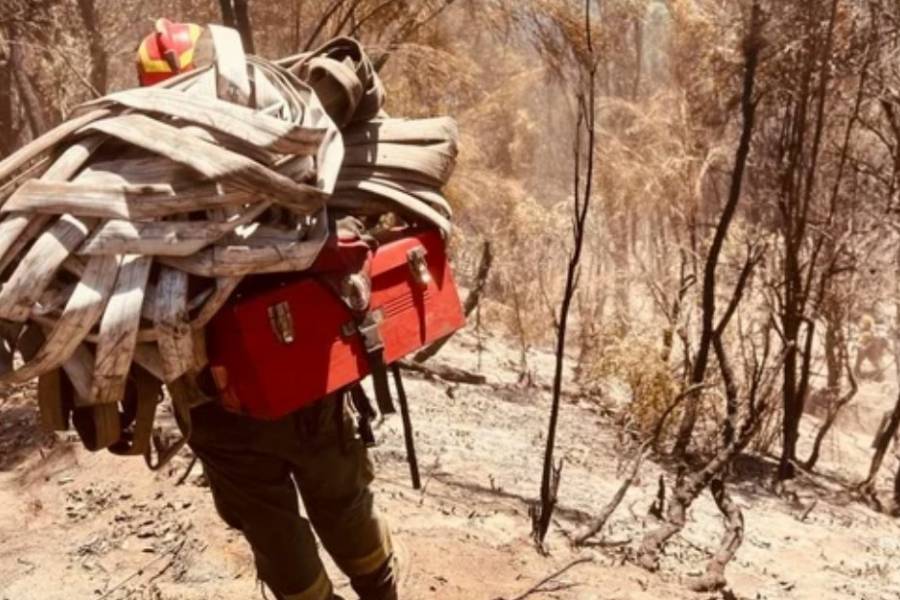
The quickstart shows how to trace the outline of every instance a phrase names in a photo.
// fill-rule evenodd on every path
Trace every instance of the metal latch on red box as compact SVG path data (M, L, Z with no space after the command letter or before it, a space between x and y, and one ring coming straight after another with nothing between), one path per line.
M427 252L424 247L420 246L410 250L407 254L407 261L411 271L413 279L421 288L425 289L433 281L426 259Z
M283 344L290 344L294 342L295 338L295 332L293 318L291 314L290 305L286 302L282 302L268 307L268 315L271 328L276 338Z

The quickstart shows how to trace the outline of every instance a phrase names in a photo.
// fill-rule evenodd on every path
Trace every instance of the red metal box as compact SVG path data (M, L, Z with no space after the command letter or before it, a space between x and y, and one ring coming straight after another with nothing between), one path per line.
M370 366L353 314L330 288L313 274L240 295L222 309L207 327L207 343L210 366L227 408L258 418L275 419L301 408L368 375ZM465 321L442 237L435 231L425 231L383 245L374 252L371 265L372 290L369 310L379 323L378 329L383 341L383 360L388 364L460 329Z

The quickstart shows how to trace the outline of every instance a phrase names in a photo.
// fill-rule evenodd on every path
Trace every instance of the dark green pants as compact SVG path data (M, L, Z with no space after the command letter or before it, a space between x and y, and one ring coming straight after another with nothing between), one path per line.
M351 584L362 600L397 600L390 536L383 520L377 516L369 486L373 478L373 467L362 442L357 437L352 416L342 400L329 398L277 421L260 421L226 412L215 402L192 410L194 429L190 445L205 467L217 510L227 524L241 531L252 548L259 576L280 600L329 600L337 598L319 557L313 529L340 569L350 577ZM309 521L299 515L297 489L302 497Z

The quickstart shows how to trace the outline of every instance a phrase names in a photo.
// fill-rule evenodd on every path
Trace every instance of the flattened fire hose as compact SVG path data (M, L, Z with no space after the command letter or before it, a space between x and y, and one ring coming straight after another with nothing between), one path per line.
M89 449L108 448L120 454L148 454L162 385L167 387L181 425L189 430L190 407L206 399L192 382L206 364L203 328L247 275L304 270L314 262L328 234L328 213L376 219L389 212L413 223L427 223L449 235L451 210L440 191L452 173L457 153L457 130L453 119L392 120L383 112L385 89L359 42L346 38L334 39L313 52L272 62L245 55L236 31L210 25L215 63L149 88L121 91L80 106L66 121L0 162L0 384L40 379L39 402L45 426L62 431L74 425ZM161 446L163 460L178 448Z

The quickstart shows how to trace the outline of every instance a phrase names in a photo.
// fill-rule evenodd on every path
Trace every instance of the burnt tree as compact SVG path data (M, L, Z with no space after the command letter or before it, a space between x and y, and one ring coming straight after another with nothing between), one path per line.
M237 29L240 33L245 51L249 54L255 54L255 48L251 23L249 12L249 0L219 0L224 25Z
M94 89L100 95L105 95L108 87L108 57L103 38L100 21L94 0L78 0L78 8L85 28L91 60L91 65L89 79Z
M533 536L538 546L542 548L556 504L562 464L556 465L554 461L554 450L561 398L567 327L570 309L578 283L580 262L584 244L587 222L593 191L596 144L596 85L597 63L592 39L591 0L584 0L584 21L587 50L586 66L583 74L582 89L578 95L578 113L574 154L574 195L572 223L573 248L568 262L563 296L560 308L557 332L556 357L549 424L543 463L540 501L531 508ZM582 134L587 138L585 142L586 156L582 158Z
M16 129L16 119L13 110L13 81L10 55L8 50L0 49L0 96L0 155L8 155L15 149Z
M11 23L8 27L9 40L8 63L18 93L18 97L23 106L26 121L31 131L31 137L36 138L48 130L47 120L42 102L25 64L24 46L19 27L16 23Z
M657 570L661 551L670 539L685 527L688 508L704 489L709 489L724 519L725 531L719 549L708 564L705 575L691 582L691 587L697 591L720 590L726 586L725 569L742 542L744 522L740 509L730 498L726 485L727 471L734 458L743 450L755 434L767 405L775 379L768 367L771 327L766 323L762 349L749 372L744 399L725 349L724 335L746 292L755 268L763 258L762 249L750 247L727 306L717 321L715 304L716 274L720 253L740 198L756 120L757 99L754 91L762 46L763 15L760 2L755 0L752 5L749 24L743 45L744 66L741 99L742 127L731 178L728 200L720 217L715 236L707 254L703 278L702 327L700 344L691 379L695 384L705 379L710 353L714 353L722 379L726 406L726 420L720 449L696 467L683 466L676 480L663 526L645 535L638 556L641 565L650 570ZM689 442L693 424L684 422L680 435L686 435Z
M799 428L809 388L816 323L806 315L816 313L816 290L827 286L828 273L822 274L822 246L826 238L820 234L811 234L810 227L815 214L823 144L830 117L827 103L833 70L833 49L838 0L830 0L827 12L823 15L824 1L810 2L801 15L802 52L797 71L791 75L783 96L787 103L780 147L776 150L779 184L777 205L778 227L782 249L780 258L781 270L777 288L779 321L785 352L782 393L783 414L782 427L782 449L777 476L778 481L794 477ZM816 281L817 274L826 279Z
M759 56L761 8L758 3L754 3L750 34L745 41L745 69L741 105L743 124L740 139L736 153L733 173L728 197L716 227L713 239L707 252L703 274L702 289L702 329L689 380L690 385L702 384L706 377L714 336L722 334L735 310L741 297L734 296L721 321L716 325L716 306L717 272L721 253L740 202L741 192L755 124L757 101L754 97L754 88ZM697 399L692 397L688 402L684 417L679 428L673 452L678 457L683 457L688 448L697 418ZM754 265L749 261L740 276L739 286L746 282Z

